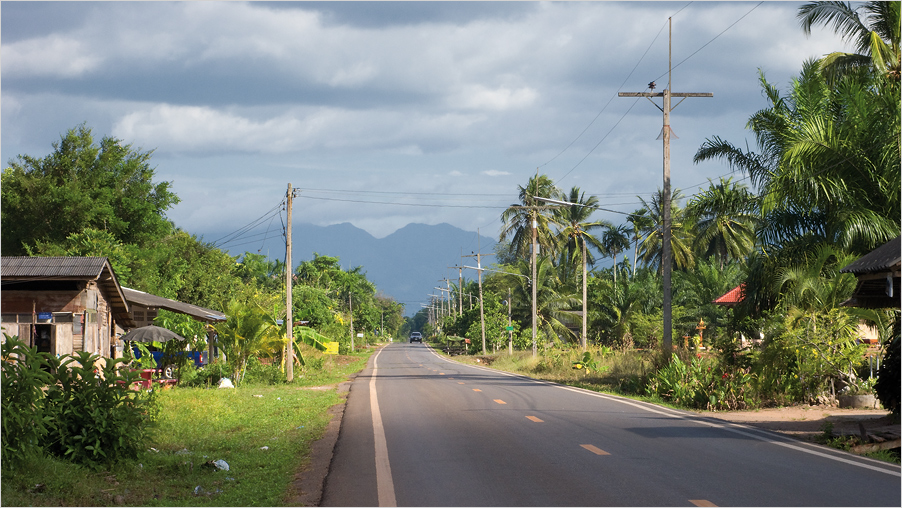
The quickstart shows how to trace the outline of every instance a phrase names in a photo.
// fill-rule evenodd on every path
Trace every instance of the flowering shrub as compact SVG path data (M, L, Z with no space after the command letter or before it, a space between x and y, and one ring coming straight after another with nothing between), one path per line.
M755 404L750 389L752 376L747 370L724 368L717 360L706 358L699 354L693 355L689 361L682 360L674 353L669 363L650 376L646 388L646 392L678 405L694 408L715 410L720 409L743 409Z

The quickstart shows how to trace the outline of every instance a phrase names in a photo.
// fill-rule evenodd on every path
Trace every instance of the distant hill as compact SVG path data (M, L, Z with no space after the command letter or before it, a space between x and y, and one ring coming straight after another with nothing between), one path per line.
M426 303L429 294L440 294L434 287L446 287L441 279L446 278L457 280L458 270L447 267L465 265L475 266L475 260L468 258L461 259L461 254L469 254L480 249L483 254L492 253L496 242L493 238L482 236L477 240L477 234L444 223L436 225L410 224L379 240L349 223L345 223L322 227L310 224L294 223L292 230L292 263L295 267L302 261L312 259L314 252L339 258L341 266L346 269L361 266L371 282L375 283L379 291L406 305L405 314L410 316L420 310L420 303ZM280 237L265 242L259 252L273 259L284 259L284 239ZM464 269L464 277L470 281L476 278L476 271ZM230 255L240 255L247 249L252 252L257 249L238 248L230 250Z

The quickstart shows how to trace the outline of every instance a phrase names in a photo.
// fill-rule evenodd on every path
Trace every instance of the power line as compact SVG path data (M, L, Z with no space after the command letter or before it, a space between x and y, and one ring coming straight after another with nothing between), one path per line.
M266 212L261 216L244 226L212 242L213 245L218 247L223 244L231 242L241 238L243 234L248 232L261 223L272 216L275 212L279 212L284 202L284 200Z
M298 199L307 199L328 201L345 202L365 204L374 204L400 206L425 207L430 208L457 208L480 209L506 209L507 205L497 205L493 206L483 205L459 205L428 203L405 203L376 201L358 200L299 195Z
M764 2L762 1L757 4L752 8L714 37L673 67L676 68L683 64L737 24ZM577 164L561 177L557 180L559 181L564 179L584 161L611 133L622 121L635 105L635 101L627 111L607 133L602 138ZM649 47L637 63L626 79L628 80L639 64L648 52L663 30L663 26L653 40ZM541 166L546 165L556 158L569 148L588 128L588 125L582 133L561 152L553 158ZM687 8L693 2L690 2L677 11L674 15ZM659 80L669 73L666 72L652 82ZM601 113L600 111L589 125L591 126ZM617 91L623 88L626 81L619 87ZM614 97L604 106L605 109Z
M571 141L563 150L549 160L543 164L539 166L540 168L545 166L556 159L570 148L594 123L607 108L611 103L616 96L616 92L608 101L599 112L589 123L578 136ZM654 43L660 35L661 32L666 25L665 23L661 28L658 33L630 72L621 84L617 91L623 88L636 69L645 57L650 50ZM587 153L586 157L589 155ZM586 158L584 156L583 160ZM581 159L580 163L583 161ZM596 147L598 146L596 143Z

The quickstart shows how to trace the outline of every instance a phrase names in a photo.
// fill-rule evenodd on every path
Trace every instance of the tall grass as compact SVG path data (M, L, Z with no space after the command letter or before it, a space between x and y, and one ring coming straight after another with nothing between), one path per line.
M142 452L137 461L124 463L106 471L94 471L65 461L44 457L33 459L3 477L1 505L12 506L278 506L285 504L285 496L294 474L308 462L311 443L321 437L329 420L328 409L341 401L336 389L305 389L311 386L335 385L362 368L372 351L364 351L351 356L323 357L321 369L301 369L295 383L274 385L246 383L234 389L176 388L161 391L158 395L160 410L156 426L152 430L150 447ZM228 471L218 470L209 463L222 459L230 466Z
M516 351L511 355L500 353L486 357L478 356L471 357L457 356L454 359L470 363L490 364L494 368L509 372L522 374L536 378L601 391L634 396L642 395L645 378L653 370L656 352L636 350L621 352L601 347L588 347L589 365L584 362L584 352L578 348L568 350L552 349L541 351L535 358L530 351ZM583 363L583 368L575 368L575 363Z

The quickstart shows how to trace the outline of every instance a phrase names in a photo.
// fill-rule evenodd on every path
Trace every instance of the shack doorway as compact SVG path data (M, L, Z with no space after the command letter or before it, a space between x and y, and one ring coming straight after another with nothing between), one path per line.
M54 340L54 326L50 324L35 324L35 331L34 344L37 348L38 352L51 353L55 351L53 342Z

